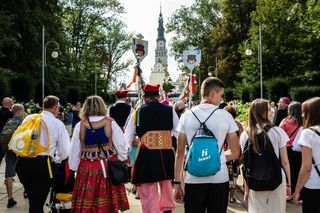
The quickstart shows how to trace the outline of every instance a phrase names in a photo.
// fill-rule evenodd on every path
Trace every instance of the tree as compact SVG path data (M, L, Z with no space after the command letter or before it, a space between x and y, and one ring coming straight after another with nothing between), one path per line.
M162 85L162 88L165 93L173 92L171 91L175 88L174 87L172 83L172 79L169 77L170 78L166 80L166 78L164 81Z
M262 0L258 2L256 11L252 15L252 25L250 31L251 45L254 55L251 57L245 57L241 65L242 67L241 75L243 78L243 82L256 82L259 78L259 70L257 62L258 32L258 24L262 23L262 39L263 77L265 80L277 77L285 77L289 76L288 80L292 83L307 79L305 74L309 71L319 71L319 53L318 49L319 43L319 38L302 26L305 22L306 6L305 1L297 0Z
M229 87L234 86L235 83L241 81L239 74L241 69L240 62L242 58L239 52L239 48L243 41L247 39L251 21L251 13L255 10L256 4L256 0L241 1L235 0L224 0L222 4L222 18L219 22L213 29L211 35L211 47L214 51L211 61L214 62L216 56L218 63L218 70L219 78L223 80L225 84ZM216 65L212 63L211 65Z
M189 7L182 6L181 8L174 12L174 14L170 17L166 26L168 33L175 33L170 44L171 46L171 53L175 58L177 60L182 61L182 52L190 45L196 46L201 50L202 54L200 69L203 77L207 76L206 72L211 60L210 55L212 55L212 52L210 44L210 33L212 29L217 23L221 16L221 4L219 0L196 0L194 4ZM183 67L181 65L181 70Z

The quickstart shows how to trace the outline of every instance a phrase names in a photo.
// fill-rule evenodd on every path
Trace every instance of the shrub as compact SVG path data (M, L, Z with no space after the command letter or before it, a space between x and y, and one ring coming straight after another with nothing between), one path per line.
M7 80L4 78L0 78L0 100L1 102L4 97L8 97L10 95L9 92L9 88Z
M241 86L240 92L240 96L242 103L250 102L251 98L250 97L250 90L251 90L249 86L243 86L242 88Z
M303 86L305 87L301 87L291 88L290 92L290 96L291 96L293 100L301 102L301 103L306 100L313 97L319 97L320 95L320 87L314 86Z
M229 88L226 88L224 91L224 98L226 102L231 101L235 99L234 96L233 90Z
M71 103L72 104L76 104L79 100L80 102L81 97L80 96L80 89L77 87L69 87L67 90L67 102Z
M289 95L289 85L287 80L282 78L273 78L268 81L266 85L267 85L267 93L269 100L277 102L281 97L288 97Z
M33 89L32 82L32 81L29 76L25 75L20 75L15 78L11 79L11 88L12 94L18 102L23 102L27 101L31 99Z

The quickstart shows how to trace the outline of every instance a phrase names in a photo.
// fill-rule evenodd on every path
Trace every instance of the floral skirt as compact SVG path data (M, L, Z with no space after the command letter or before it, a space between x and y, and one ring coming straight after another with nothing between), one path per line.
M113 185L108 177L104 178L100 161L80 160L73 192L72 212L76 212L87 213L91 212L94 213L118 213L118 210L123 211L129 209L129 205L124 185L117 186ZM107 161L104 161L105 167L107 171L108 168Z

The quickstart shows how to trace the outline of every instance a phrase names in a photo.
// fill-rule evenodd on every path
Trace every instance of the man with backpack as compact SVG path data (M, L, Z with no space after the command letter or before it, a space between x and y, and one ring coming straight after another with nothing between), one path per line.
M23 105L19 104L14 104L11 111L14 115L14 117L8 120L1 133L0 137L2 150L6 152L5 160L6 164L5 170L6 186L7 193L8 197L8 201L7 208L10 208L16 205L17 203L13 198L12 190L12 186L13 178L15 175L15 166L17 158L15 154L10 150L8 150L8 145L13 133L18 127L21 123L23 118L24 113L24 109Z
M39 114L33 114L26 117L13 135L11 140L9 146L19 157L16 166L16 171L22 184L23 184L29 199L29 213L43 213L43 207L47 198L52 182L52 164L59 163L68 157L69 153L70 139L64 123L57 118L60 106L58 97L49 95L43 101L43 106L44 110ZM32 135L27 133L31 131Z
M222 101L224 92L224 85L222 81L214 77L209 77L202 83L201 90L201 95L202 99L199 105L184 113L181 117L178 128L179 135L175 166L174 192L174 196L177 202L184 202L184 208L186 213L199 213L210 212L225 213L227 209L229 186L229 178L226 163L228 161L237 159L240 153L239 139L236 133L238 129L237 125L232 116L226 111L218 108L220 102ZM185 164L186 164L185 191L184 196L181 184L185 151L186 145L189 150ZM226 138L230 151L223 152L223 147ZM212 171L207 173L208 169ZM209 164L205 165L206 161Z

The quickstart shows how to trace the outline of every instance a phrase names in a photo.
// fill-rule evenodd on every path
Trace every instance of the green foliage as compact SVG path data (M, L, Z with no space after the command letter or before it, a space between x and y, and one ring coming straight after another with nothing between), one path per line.
M172 91L173 88L174 90L174 86L173 86L171 78L170 79L170 76L168 80L165 79L162 85L162 88L165 93L173 92Z
M219 78L228 86L234 86L235 82L241 81L239 74L241 67L240 68L241 54L238 50L244 40L248 39L248 33L250 25L251 19L251 12L255 10L256 4L256 0L239 1L237 0L222 0L222 18L219 22L212 30L210 40L211 38L211 47L213 51L211 61L213 62L216 56L218 60L218 64Z
M303 87L299 87L291 88L290 93L291 98L292 96L292 100L294 100L302 103L303 102L308 99L314 97L319 97L320 91L320 87L318 86L305 86Z
M251 40L247 43L253 52L253 56L245 56L241 64L242 70L240 75L243 81L251 83L258 80L258 63L257 58L259 38L259 23L261 23L262 33L262 54L263 74L264 80L266 80L277 77L287 78L290 83L294 78L297 83L303 82L307 84L314 82L315 79L320 77L319 71L320 59L320 53L318 47L320 43L318 34L306 26L310 26L310 22L319 22L319 14L310 15L312 10L308 10L307 4L312 1L288 0L262 0L257 2L256 10L252 14L252 21L249 33ZM244 56L244 49L239 49ZM310 78L310 71L316 71L311 73L313 77ZM305 72L309 72L308 76Z
M32 93L33 90L32 85L33 87L30 77L26 75L20 75L15 78L11 79L11 88L12 94L18 102L22 102L30 100L33 94Z
M74 105L78 102L81 101L80 92L80 88L78 87L69 87L67 90L67 95L66 95L68 102Z
M205 71L210 64L212 52L212 48L210 48L210 33L212 29L217 23L221 16L221 4L220 0L196 0L194 4L189 7L182 6L181 8L174 12L172 16L170 17L166 26L167 30L167 33L174 33L170 43L171 49L171 53L176 59L181 61L182 52L190 45L198 47L202 52L201 63L200 67Z
M250 98L251 88L249 86L245 85L238 87L240 89L237 91L241 92L239 94L240 98L242 101L242 103L245 103L250 101L252 99Z
M3 98L8 96L9 92L9 88L7 79L3 78L0 78L0 100L2 101Z
M288 97L289 95L289 84L287 80L283 78L271 78L267 83L267 85L268 99L275 102L281 98L279 97Z
M224 91L224 100L228 102L234 100L234 93L232 89L228 88L227 87Z
M245 123L248 121L248 117L250 105L251 104L247 102L245 103L244 103L240 101L236 101L237 115L238 113L237 118L238 120Z
M31 100L25 103L24 104L25 107L27 112L30 114L37 113L41 110L41 108L39 104L34 102L34 100Z

